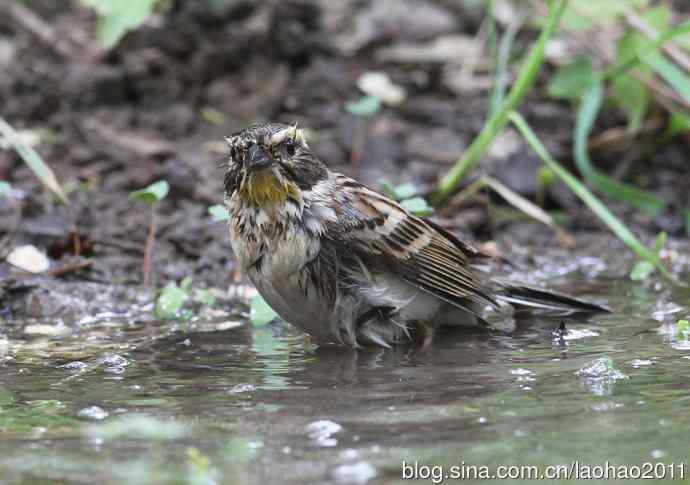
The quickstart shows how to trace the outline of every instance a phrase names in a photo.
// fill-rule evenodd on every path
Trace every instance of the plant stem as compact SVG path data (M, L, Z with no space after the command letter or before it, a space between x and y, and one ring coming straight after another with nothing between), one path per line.
M151 220L148 235L146 240L143 264L143 279L145 287L150 285L150 279L152 271L153 259L153 253L155 240L157 229L157 206L155 204L151 206Z
M510 112L518 108L527 92L531 89L543 64L545 48L548 41L557 29L560 19L568 4L568 0L550 0L550 11L547 23L541 33L539 38L523 64L513 87L499 110L492 114L484 126L481 132L467 150L463 156L441 180L437 191L432 198L432 204L438 206L444 204L454 192L464 178L477 164L495 138L508 122L508 116Z
M613 233L642 259L648 261L656 267L662 275L670 280L675 280L668 270L661 261L658 254L646 247L593 193L581 182L553 158L529 126L524 118L517 112L509 113L509 118L532 148L542 160L592 211Z

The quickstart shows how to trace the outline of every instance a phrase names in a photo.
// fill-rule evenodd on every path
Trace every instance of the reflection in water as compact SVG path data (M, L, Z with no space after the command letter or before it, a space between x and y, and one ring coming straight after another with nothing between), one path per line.
M535 319L521 323L513 333L473 333L457 329L441 332L432 348L365 349L358 351L329 346L317 347L287 325L279 323L254 329L234 322L154 322L145 324L105 322L65 335L13 335L0 345L5 364L0 379L0 475L8 480L93 482L292 483L387 483L399 480L402 461L450 465L462 462L479 465L567 463L574 459L598 464L602 457L620 463L685 460L690 411L687 405L690 376L687 369L690 345L673 330L676 319L689 313L679 294L661 297L656 292L617 284L607 303L617 312L584 320Z

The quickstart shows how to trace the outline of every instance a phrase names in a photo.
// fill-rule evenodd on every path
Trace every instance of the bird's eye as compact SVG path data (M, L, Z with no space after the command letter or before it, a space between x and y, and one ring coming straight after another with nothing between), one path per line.
M288 155L290 156L294 156L296 151L295 141L290 138L288 138L285 142L285 147Z

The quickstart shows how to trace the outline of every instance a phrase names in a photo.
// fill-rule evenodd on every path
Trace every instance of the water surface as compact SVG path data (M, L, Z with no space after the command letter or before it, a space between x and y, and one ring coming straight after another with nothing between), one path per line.
M610 306L615 313L566 321L566 334L557 331L562 320L541 318L522 322L513 334L442 332L431 349L374 349L357 352L314 345L283 322L254 328L239 315L218 322L192 321L136 323L111 317L76 327L56 328L43 322L12 322L0 344L0 474L3 483L383 483L401 483L402 465L428 466L435 479L454 465L505 465L594 464L639 465L645 462L687 465L690 422L690 342L675 330L675 322L690 314L688 292L600 276L583 284L566 273L557 282L579 284L578 292Z

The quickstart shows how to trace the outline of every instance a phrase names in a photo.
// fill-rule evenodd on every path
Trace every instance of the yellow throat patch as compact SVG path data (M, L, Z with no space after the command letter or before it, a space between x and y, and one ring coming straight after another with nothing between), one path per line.
M250 180L247 181L240 190L240 194L243 199L253 205L260 207L264 207L286 202L289 197L298 198L299 193L297 187L293 184L289 182L282 183L271 171L265 170L257 173L252 174Z

